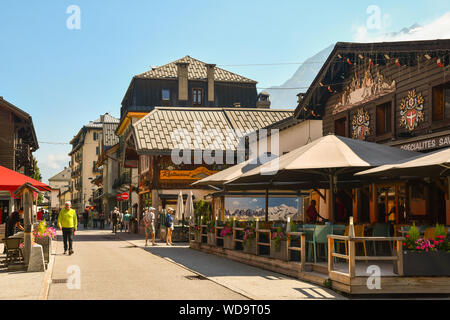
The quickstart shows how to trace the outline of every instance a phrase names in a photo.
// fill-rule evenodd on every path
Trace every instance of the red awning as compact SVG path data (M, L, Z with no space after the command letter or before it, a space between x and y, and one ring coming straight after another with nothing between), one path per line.
M0 191L6 191L13 192L19 188L19 187L28 182L33 186L42 191L50 191L50 187L43 183L24 175L9 169L2 166L0 166Z

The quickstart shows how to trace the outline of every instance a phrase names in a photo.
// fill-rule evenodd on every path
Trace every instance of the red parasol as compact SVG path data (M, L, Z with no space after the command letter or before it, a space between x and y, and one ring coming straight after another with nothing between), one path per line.
M50 187L43 183L24 175L4 167L0 165L0 191L8 191L13 192L19 188L19 187L28 182L34 187L42 191L50 191Z

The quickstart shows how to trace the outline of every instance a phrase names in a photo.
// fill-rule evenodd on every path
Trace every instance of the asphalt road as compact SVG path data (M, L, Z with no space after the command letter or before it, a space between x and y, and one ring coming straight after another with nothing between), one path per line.
M125 300L143 299L156 300L246 300L246 297L205 278L198 278L197 274L167 260L117 238L110 231L88 230L80 230L75 237L74 249L75 253L71 256L63 255L63 246L60 231L56 243L56 254L47 299L52 300L66 299L71 300L106 300L110 299Z

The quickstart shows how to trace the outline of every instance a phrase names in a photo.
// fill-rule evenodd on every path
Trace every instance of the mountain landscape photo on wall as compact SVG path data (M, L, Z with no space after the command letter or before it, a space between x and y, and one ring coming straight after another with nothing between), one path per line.
M230 217L234 217L238 220L243 219L254 219L258 218L261 220L265 219L265 197L225 197L225 214ZM268 213L269 221L286 221L289 216L291 220L300 219L302 204L302 199L295 197L270 197L269 200Z

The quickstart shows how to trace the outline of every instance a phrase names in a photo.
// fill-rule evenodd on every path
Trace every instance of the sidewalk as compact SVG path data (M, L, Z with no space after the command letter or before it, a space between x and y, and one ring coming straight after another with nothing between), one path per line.
M257 268L221 257L200 252L189 248L188 243L174 243L174 246L167 246L165 243L157 242L157 246L152 246L150 241L148 242L149 246L144 248L145 240L141 235L135 234L122 233L118 232L117 237L135 246L185 268L212 281L247 297L256 300L293 300L316 299L347 299L331 290L273 272Z
M44 281L47 274L51 271L50 268L44 272L29 272L31 273L20 271L8 271L5 265L5 261L6 255L0 253L0 300L36 300L40 299L44 293ZM3 253L3 244L0 244L0 252Z

